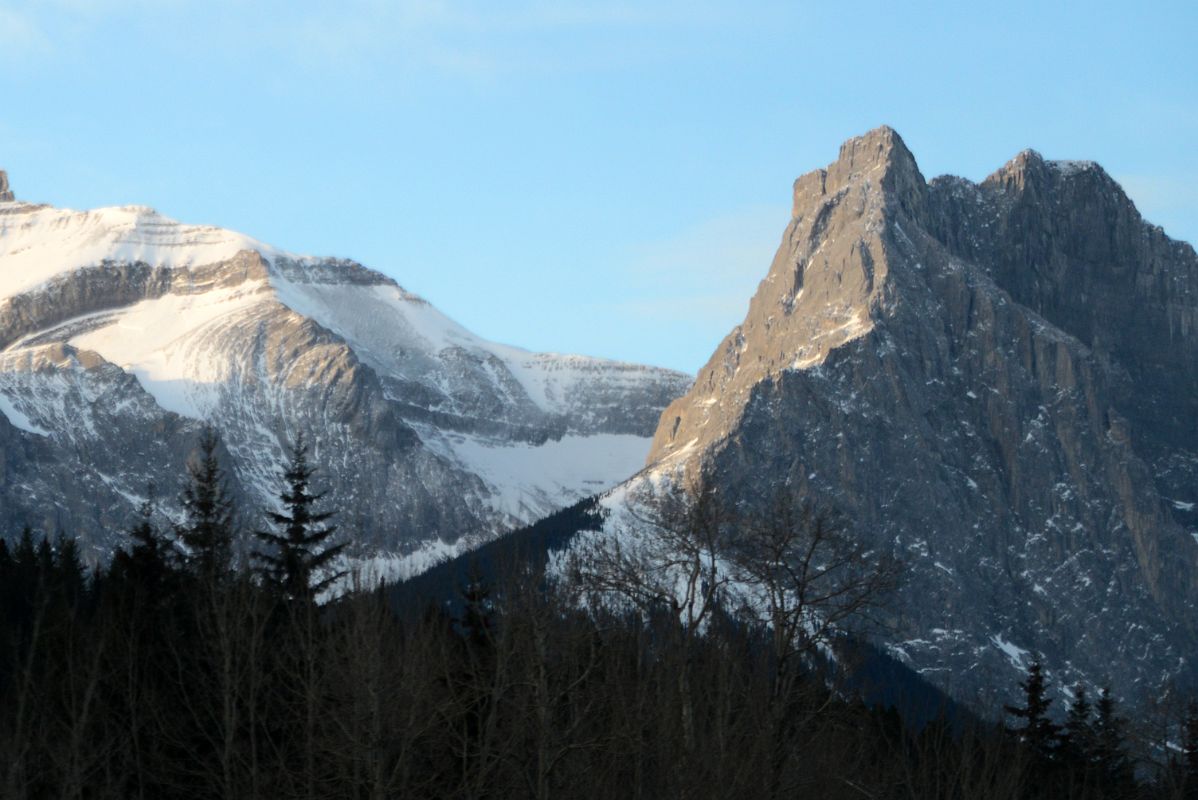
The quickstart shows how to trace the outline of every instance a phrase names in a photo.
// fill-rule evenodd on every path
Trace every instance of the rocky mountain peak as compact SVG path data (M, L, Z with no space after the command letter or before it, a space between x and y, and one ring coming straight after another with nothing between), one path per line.
M914 157L899 134L888 126L883 125L860 136L849 139L841 145L838 158L835 166L843 165L854 171L863 171L880 168L909 172L919 173Z
M6 171L0 169L0 202L11 201L15 199L9 185L8 177Z
M962 698L1014 682L1038 655L1059 685L1110 680L1120 694L1169 680L1198 683L1192 608L1198 601L1198 435L1193 424L1198 407L1198 255L1143 220L1119 186L1093 161L1048 161L1032 150L1022 152L980 184L949 177L926 183L898 134L883 127L843 144L836 161L797 180L793 217L743 322L724 339L688 393L663 412L650 455L650 470L699 472L736 508L767 508L772 487L783 486L838 511L871 546L888 549L905 564L904 582L894 601L888 651Z
M795 182L793 216L799 217L805 208L809 209L820 197L833 196L855 183L881 187L885 192L905 201L912 212L917 213L916 207L921 206L926 192L926 183L912 154L898 133L888 126L881 126L841 144L837 160L824 169L816 170L801 177Z
M1120 199L1126 199L1121 189L1098 163L1087 160L1048 160L1034 149L1025 149L983 181L983 187L997 188L1007 192L1022 192L1032 187L1037 194L1048 191L1064 183L1090 182Z
M844 142L834 163L800 177L794 184L792 219L768 273L752 299L746 320L725 339L698 377L689 394L669 407L656 435L649 461L681 457L689 470L706 447L724 439L735 428L744 400L758 383L792 370L803 370L818 366L835 350L871 331L881 310L893 305L900 294L891 274L891 229L919 231L928 215L928 186L911 152L895 130L883 126Z
M297 255L228 229L178 222L141 205L79 210L6 202L0 214L0 503L6 530L71 531L94 559L107 559L136 514L145 485L173 486L202 423L216 424L227 447L230 484L248 510L271 507L278 460L298 429L310 433L324 488L345 508L373 509L344 527L355 531L354 555L396 575L530 521L625 478L639 467L659 413L689 385L689 376L635 364L527 351L483 340L383 275L349 260ZM172 512L169 496L161 508L167 518Z

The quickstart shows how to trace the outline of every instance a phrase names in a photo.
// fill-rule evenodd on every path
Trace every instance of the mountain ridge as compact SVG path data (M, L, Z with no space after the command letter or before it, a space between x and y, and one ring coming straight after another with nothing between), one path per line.
M965 699L1009 685L1037 654L1061 683L1114 681L1126 697L1174 680L1193 686L1195 629L1188 611L1198 599L1198 537L1191 536L1195 454L1193 398L1197 264L1191 248L1144 221L1119 187L1093 162L1047 162L1030 150L1020 154L979 184L948 176L926 181L898 133L881 127L845 143L836 161L795 181L793 217L743 322L724 339L687 393L662 412L646 474L700 474L740 508L762 507L769 493L783 487L843 512L869 544L899 556L907 566L906 582L889 616L888 650L945 690Z
M115 546L112 537L144 496L145 478L167 491L177 479L198 425L214 421L223 430L233 478L250 509L272 504L274 473L288 441L301 429L313 434L314 456L341 504L378 506L373 516L360 511L345 523L365 553L375 552L388 561L422 547L438 553L485 539L513 524L524 523L623 479L639 465L659 408L690 381L678 372L602 359L530 352L478 338L388 277L349 260L295 255L222 228L185 225L142 206L124 206L80 212L14 201L0 202L0 352L10 370L0 374L2 426L27 457L9 459L21 468L0 469L0 491L13 524L77 533L100 552ZM170 429L157 471L130 464L114 441L92 448L122 426L93 420L108 413L104 403L138 409L139 421L127 420L121 436L151 438ZM39 512L36 502L64 496L90 498L99 509L55 499L64 508ZM110 389L121 399L100 401Z

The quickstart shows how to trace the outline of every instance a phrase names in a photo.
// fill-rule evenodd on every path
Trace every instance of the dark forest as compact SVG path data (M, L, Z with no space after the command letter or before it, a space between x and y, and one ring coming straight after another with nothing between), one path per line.
M225 493L214 437L206 437L181 491L186 519L169 530L157 530L149 509L110 564L86 568L71 538L45 539L25 530L11 546L0 539L0 795L9 799L41 798L1198 798L1198 710L1181 709L1163 748L1135 734L1141 727L1106 693L1056 709L1046 675L1034 664L1021 688L1024 701L990 722L945 705L939 714L914 714L902 703L880 701L853 676L861 661L832 633L815 643L808 628L787 639L783 615L771 626L749 624L700 581L703 625L652 593L621 610L581 601L598 584L577 570L567 582L546 580L544 558L507 558L505 563L457 568L450 597L381 586L357 586L331 569L340 553L334 500L313 491L302 441L280 473L283 513L244 514ZM570 528L587 512L580 506L558 514L555 524ZM324 603L322 592L338 577L353 587ZM242 530L240 519L265 519L265 530Z

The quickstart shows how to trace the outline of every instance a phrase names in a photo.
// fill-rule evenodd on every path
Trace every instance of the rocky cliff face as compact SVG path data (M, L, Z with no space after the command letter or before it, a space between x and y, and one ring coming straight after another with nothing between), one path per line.
M0 505L5 535L29 524L44 531L78 534L99 558L110 551L153 482L166 518L173 514L184 463L204 422L221 430L232 477L252 526L275 496L280 458L298 431L308 432L322 479L360 556L381 558L399 573L612 485L638 469L660 410L689 385L689 377L670 371L579 356L531 353L481 340L387 278L350 261L296 256L223 229L185 225L138 206L78 212L6 200L0 203Z
M898 134L883 127L844 144L835 163L795 181L793 218L743 323L727 336L687 394L664 411L649 459L655 470L704 470L727 494L752 504L783 482L845 513L859 535L902 558L906 570L883 642L894 653L938 685L971 700L988 687L1011 688L1034 653L1042 655L1057 682L1112 680L1129 699L1168 680L1195 680L1195 603L1198 599L1198 541L1193 533L1198 447L1197 259L1193 249L1144 222L1115 182L1092 162L1048 162L1026 151L980 184L948 177L926 182Z

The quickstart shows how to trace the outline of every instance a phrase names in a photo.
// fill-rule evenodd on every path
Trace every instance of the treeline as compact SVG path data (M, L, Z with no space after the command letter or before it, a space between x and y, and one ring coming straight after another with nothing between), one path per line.
M236 521L210 438L192 469L183 496L186 519L170 531L155 530L148 513L112 564L89 573L70 539L49 542L26 533L11 547L0 543L0 795L4 798L501 798L1190 798L1198 796L1198 714L1193 714L1180 750L1155 771L1137 770L1119 717L1108 695L1094 709L1078 696L1063 728L1051 721L1045 676L1035 668L1024 683L1025 703L1011 709L1011 727L942 719L915 729L892 708L871 707L804 654L810 630L792 640L722 607L708 583L697 579L689 612L650 596L644 577L620 576L621 554L610 554L600 579L550 582L536 561L519 560L462 582L459 603L396 608L382 589L359 588L321 606L318 593L333 579L338 542L299 445L284 471L280 493L285 513L270 513L249 560L236 557ZM597 585L645 603L585 603ZM812 546L811 519L795 518L783 525Z

